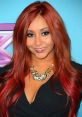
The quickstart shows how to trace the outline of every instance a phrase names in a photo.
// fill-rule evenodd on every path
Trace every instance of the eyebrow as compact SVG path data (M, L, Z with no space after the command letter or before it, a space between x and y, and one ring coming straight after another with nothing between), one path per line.
M50 28L46 27L39 30L42 31L47 29L48 30ZM35 32L32 30L28 29L29 32Z
M42 31L50 28L46 27L39 30Z

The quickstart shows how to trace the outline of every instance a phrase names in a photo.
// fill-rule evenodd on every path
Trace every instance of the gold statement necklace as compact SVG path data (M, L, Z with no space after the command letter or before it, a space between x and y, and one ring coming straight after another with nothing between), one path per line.
M48 67L46 71L42 74L39 73L35 70L33 65L31 66L30 71L33 78L35 80L41 81L46 79L50 74L53 69L54 65L53 63L52 65Z

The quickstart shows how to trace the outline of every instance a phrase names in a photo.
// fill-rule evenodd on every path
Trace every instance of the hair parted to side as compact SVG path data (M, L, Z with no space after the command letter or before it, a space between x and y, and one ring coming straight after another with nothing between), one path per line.
M70 60L70 40L67 38L69 38L65 29L63 22L61 18L57 12L49 3L45 2L42 2L38 1L34 3L33 3L25 8L19 17L15 26L14 33L14 41L13 39L14 47L14 55L13 59L14 57L16 62L15 65L16 69L17 68L16 66L18 58L22 59L21 60L21 63L24 63L23 60L24 58L24 62L26 57L26 62L27 60L30 61L27 59L30 59L30 52L27 50L26 41L27 34L28 28L30 24L37 15L40 14L46 21L49 27L52 38L55 44L55 49L56 53L55 54L57 55L55 55L57 59L56 60L61 63L63 59L63 62L65 58L69 60ZM28 61L27 64L25 63L26 68L27 67L29 63ZM20 59L18 62L20 63ZM24 64L23 65L24 67Z
M25 76L29 73L29 69L31 62L30 60L31 58L29 50L27 49L26 42L28 28L30 24L37 15L41 15L46 21L49 27L50 32L55 45L55 58L57 63L56 70L57 74L59 77L59 79L66 93L71 100L71 108L68 117L74 117L74 115L76 112L77 104L79 100L79 96L80 92L78 87L77 86L78 82L77 78L79 74L78 73L71 65L70 60L71 60L70 49L70 41L62 20L60 16L57 12L48 2L44 1L42 2L38 1L31 4L24 9L18 18L14 28L13 41L13 56L12 60L13 66L10 72L7 73L2 80L3 81L2 85L0 89L0 108L1 117L8 117L8 109L12 103L14 103L19 97L24 88L24 80ZM79 84L78 86L80 87ZM5 93L6 92L8 93Z

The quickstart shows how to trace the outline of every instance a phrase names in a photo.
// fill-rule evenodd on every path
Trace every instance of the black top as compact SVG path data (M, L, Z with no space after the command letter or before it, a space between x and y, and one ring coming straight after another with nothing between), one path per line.
M16 117L67 117L69 111L70 105L70 103L65 93L60 84L58 80L55 81L55 86L56 92L53 92L53 89L52 91L50 85L50 81L51 77L45 84L41 86L41 87L37 93L36 97L33 103L29 104L29 103L24 92L23 92L21 96L17 102L14 109L14 105L13 104L9 110L9 112L10 116L8 117L13 117L14 114L16 114ZM54 77L54 76L55 75L51 76Z
M70 108L70 103L69 99L63 89L61 85L61 84L57 78L54 79L56 79L54 85L55 91L54 93L52 89L51 91L50 83L51 85L51 79L53 78L50 78L45 84L41 86L37 93L36 97L33 103L29 104L29 103L24 92L22 94L16 103L12 105L9 109L9 117L68 117L68 115ZM74 67L80 68L81 70L82 66L81 65L73 63ZM54 77L54 75L50 76L53 77Z

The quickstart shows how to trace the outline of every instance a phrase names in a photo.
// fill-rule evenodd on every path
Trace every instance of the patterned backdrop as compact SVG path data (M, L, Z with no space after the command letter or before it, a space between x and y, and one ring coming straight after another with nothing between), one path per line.
M0 24L0 67L3 67L11 61L12 55L12 38L13 32L14 24Z

